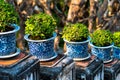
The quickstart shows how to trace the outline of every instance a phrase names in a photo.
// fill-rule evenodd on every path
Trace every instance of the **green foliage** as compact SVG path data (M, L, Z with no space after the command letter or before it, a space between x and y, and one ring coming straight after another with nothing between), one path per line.
M95 46L103 47L104 46L108 46L112 44L113 40L113 35L110 31L106 30L98 30L94 31L91 35L90 33L91 41Z
M87 40L88 36L89 36L89 32L87 27L84 25L80 23L75 23L77 24L68 24L68 25L64 27L63 32L63 36L61 37L69 41L79 42L82 41Z
M120 47L120 32L114 32L113 37L113 41L115 46Z
M55 19L57 22L57 27L63 27L64 25L63 20L63 15L65 18L68 14L69 7L68 6L66 1L64 0L59 0L55 1L56 6L55 4L57 11L58 9L57 13L58 11L57 15L56 13L53 9L52 14L52 15ZM60 15L61 13L62 15L62 16ZM62 26L61 24L62 22Z
M64 0L61 0L57 1L57 8L61 11L62 11L65 5L65 4Z
M26 34L30 34L31 37L30 38L35 40L39 40L46 39L52 37L54 31L56 27L56 22L53 17L50 16L44 13L39 13L41 14L35 14L31 16L30 15L30 19L29 17L25 23L26 24L25 31Z
M59 3L62 7L63 6L65 5L64 0L60 0Z
M9 25L14 23L17 24L19 20L18 15L13 5L12 5L8 3L4 2L4 0L0 0L0 32L5 32L8 26L11 26Z
M61 27L60 22L60 17L54 13L52 13L52 17L56 20L57 27Z

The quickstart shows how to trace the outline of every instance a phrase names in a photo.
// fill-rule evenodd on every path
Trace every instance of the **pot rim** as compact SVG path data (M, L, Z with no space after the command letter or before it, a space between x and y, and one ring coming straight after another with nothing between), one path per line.
M88 39L84 41L78 42L69 41L64 38L63 40L68 43L74 44L78 44L85 43L90 41L90 40L89 36Z
M96 48L112 48L113 46L113 42L111 45L107 46L99 47L92 44L92 42L89 42L89 45Z
M11 26L15 29L7 32L0 32L0 35L8 34L16 32L21 28L19 26L15 24L11 24Z
M117 48L120 49L120 47L118 47L114 45L113 44L113 48Z
M54 38L58 35L55 33L53 33L53 37L47 39L41 40L35 40L29 39L30 34L25 34L24 39L30 42L44 42L49 40L56 39Z

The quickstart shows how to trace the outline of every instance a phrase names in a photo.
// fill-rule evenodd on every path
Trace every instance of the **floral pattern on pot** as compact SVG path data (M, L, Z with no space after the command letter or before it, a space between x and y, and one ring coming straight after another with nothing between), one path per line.
M104 47L98 47L94 45L90 42L91 43L89 43L92 48L91 49L91 53L104 61L104 63L109 62L112 60L112 49L113 45L108 46Z
M49 38L51 39L41 40L31 40L29 39L29 35L26 34L24 38L28 41L29 51L31 55L32 53L32 55L37 57L37 58L41 60L39 61L47 61L55 58L56 56L57 58L57 54L54 50L54 41L55 37Z
M3 56L8 55L14 53L15 53L15 52L17 48L16 47L16 33L20 28L20 27L14 24L10 25L15 28L13 31L3 32L0 33L0 56Z
M75 60L84 60L88 58L89 58L88 48L88 44L89 40L88 40L81 42L70 42L64 39L65 43L66 41L66 45L67 51L64 53L68 56L71 57Z
M113 56L118 59L120 59L120 48L116 46L113 46Z

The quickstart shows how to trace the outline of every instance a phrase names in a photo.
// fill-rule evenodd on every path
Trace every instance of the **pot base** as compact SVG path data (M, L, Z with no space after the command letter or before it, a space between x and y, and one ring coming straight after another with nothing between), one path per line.
M81 61L89 59L91 56L89 52L88 55L88 56L84 58L73 58L74 61Z
M0 59L5 59L14 57L18 55L19 55L20 51L20 49L18 47L15 53L3 56L0 56Z
M107 63L109 63L114 60L113 59L112 57L110 60L104 61L102 62L106 64Z
M41 61L49 61L56 58L58 55L56 52L55 55L53 57L45 59L38 59Z

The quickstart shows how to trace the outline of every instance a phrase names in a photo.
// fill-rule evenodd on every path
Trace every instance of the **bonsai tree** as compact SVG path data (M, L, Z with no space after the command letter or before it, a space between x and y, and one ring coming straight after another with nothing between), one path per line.
M113 34L108 30L97 30L93 32L90 36L91 38L90 43L91 49L91 53L104 61L104 63L108 63L108 62L112 61L112 56L111 51L113 46L112 42L113 44Z
M112 44L113 40L113 35L110 31L106 30L97 30L95 31L90 35L92 44L96 46L103 47L104 46L108 46Z
M5 2L4 0L0 0L0 32L6 32L14 29L11 27L10 28L11 24L15 24L13 23L17 24L19 20L18 15L18 14L15 9L13 5L10 4Z
M5 2L3 1L5 0L0 0L0 56L10 55L12 55L8 57L12 57L18 54L19 52L20 54L20 50L18 50L18 48L16 46L16 32L21 28L17 25L16 24L18 23L19 19L18 15L13 5L9 4ZM16 54L13 54L14 53Z
M114 32L113 37L113 41L115 46L120 47L120 32Z
M54 50L54 40L56 36L55 34L54 36L54 32L57 24L56 23L56 22L52 16L51 18L51 16L44 13L39 13L41 14L35 14L29 17L25 23L26 24L25 31L26 35L24 37L26 41L27 39L30 54L31 54L35 56L38 58L39 58L40 61L47 61L55 58L56 56L57 58L57 55L55 51Z
M54 18L44 13L39 13L41 14L37 14L30 16L30 19L29 17L25 23L26 25L25 29L25 33L30 35L30 38L34 40L40 40L47 39L53 36L53 33L56 27L56 21L53 19Z
M113 37L114 46L113 47L113 56L118 59L120 59L120 32L114 32Z
M63 47L66 47L66 52L64 53L68 56L73 58L73 60L77 60L76 61L88 59L90 56L88 53L88 46L89 38L88 40L89 33L88 29L85 25L80 23L75 23L77 24L68 24L68 25L64 27L63 32L63 36L62 36L64 39L66 46Z
M88 36L89 36L89 32L87 27L83 24L79 23L75 23L77 24L69 24L65 26L63 30L63 34L62 38L63 38L69 41L78 42L87 40Z

